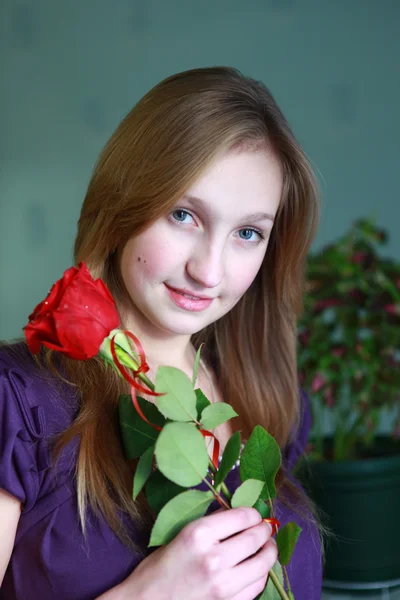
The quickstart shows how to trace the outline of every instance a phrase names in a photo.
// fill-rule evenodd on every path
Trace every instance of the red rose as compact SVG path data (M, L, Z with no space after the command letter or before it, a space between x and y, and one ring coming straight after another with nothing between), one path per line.
M72 267L66 270L63 277L54 284L45 300L40 303L29 317L29 324L23 328L29 349L34 354L38 353L42 345L65 354L71 358L81 360L89 359L96 355L105 337L119 325L119 318L114 301L108 289L101 279L94 280L84 262L77 267Z

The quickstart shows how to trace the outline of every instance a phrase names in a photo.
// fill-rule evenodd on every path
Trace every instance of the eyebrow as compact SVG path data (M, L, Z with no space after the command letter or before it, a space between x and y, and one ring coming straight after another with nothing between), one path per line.
M255 212L243 217L241 220L244 221L257 221L268 220L274 223L274 216L269 213L263 212ZM207 203L200 198L189 194L184 194L182 199L185 199L192 203L200 205L203 209L207 209L208 207Z

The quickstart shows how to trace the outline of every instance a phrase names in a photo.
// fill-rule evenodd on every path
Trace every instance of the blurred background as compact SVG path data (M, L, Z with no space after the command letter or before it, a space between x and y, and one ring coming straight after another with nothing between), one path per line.
M0 339L18 338L30 312L72 262L72 250L80 208L91 171L101 149L123 116L152 86L173 73L190 68L217 65L231 65L269 86L318 174L322 192L322 219L315 245L316 250L340 236L355 219L372 216L389 234L388 254L400 259L400 200L398 192L400 123L400 34L400 1L394 0L220 0L196 2L191 0L68 0L0 0Z
M400 121L399 36L400 2L394 0L223 0L196 2L189 0L68 0L2 0L0 4L0 154L0 338L18 337L32 307L41 300L54 280L72 263L72 248L80 207L96 157L120 120L147 90L168 75L189 68L214 65L231 65L262 81L271 89L318 173L322 189L323 207L321 226L315 244L317 248L339 236L355 218L372 215L391 234L388 251L400 257L400 240L397 235L400 218L400 205L398 192Z

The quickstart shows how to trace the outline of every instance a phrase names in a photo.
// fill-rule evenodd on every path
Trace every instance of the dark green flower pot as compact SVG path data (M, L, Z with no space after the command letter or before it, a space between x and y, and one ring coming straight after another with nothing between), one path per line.
M324 576L328 580L359 583L382 582L400 578L400 452L398 455L334 463L326 462L313 462L301 467L299 477L309 490L311 496L326 515L326 523L332 530L334 534L327 542Z

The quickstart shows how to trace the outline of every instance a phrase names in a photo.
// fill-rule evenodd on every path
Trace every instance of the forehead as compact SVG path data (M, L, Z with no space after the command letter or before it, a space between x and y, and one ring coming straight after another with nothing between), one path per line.
M272 150L264 149L263 150L229 151L217 159L187 191L183 198L188 202L198 206L203 210L209 210L217 216L221 211L235 218L255 212L275 216L281 196L283 184L282 167Z

